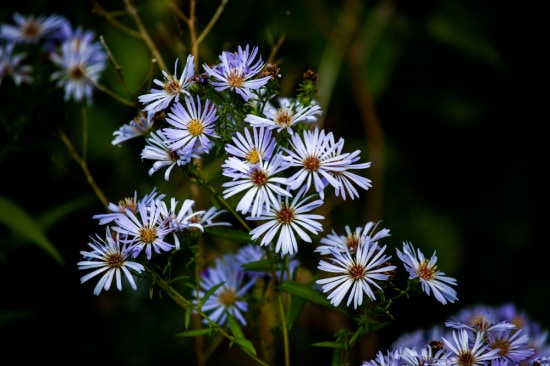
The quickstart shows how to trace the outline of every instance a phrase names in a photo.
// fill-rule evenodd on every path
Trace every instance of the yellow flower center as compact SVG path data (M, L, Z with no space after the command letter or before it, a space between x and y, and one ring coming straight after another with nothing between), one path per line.
M204 127L203 123L199 120L198 119L194 119L187 124L187 128L190 134L196 137L202 134Z
M149 244L153 243L157 238L157 230L155 227L151 226L148 226L141 228L139 232L140 236L140 240L144 243Z
M260 155L258 151L254 148L251 151L250 150L246 156L246 159L249 163L254 164L258 163L260 159Z

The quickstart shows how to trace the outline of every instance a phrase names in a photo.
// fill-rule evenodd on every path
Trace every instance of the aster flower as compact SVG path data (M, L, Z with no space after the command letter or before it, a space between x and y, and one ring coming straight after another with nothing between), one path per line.
M277 174L285 169L286 165L278 153L267 160L261 160L252 167L247 163L235 157L228 158L222 166L222 174L233 179L221 185L225 188L223 194L224 200L242 192L245 192L237 205L236 210L244 214L250 213L253 217L261 214L264 209L268 210L274 205L279 204L279 196L291 196L284 187L288 183L286 178Z
M298 134L293 135L290 142L290 148L282 148L289 154L285 157L291 167L295 167L299 169L296 173L289 178L289 187L294 190L304 185L309 189L313 185L315 189L322 199L324 199L324 189L328 183L337 189L342 184L335 178L335 174L345 170L347 165L351 162L345 155L337 155L336 152L343 140L335 144L333 135L330 131L327 135L324 130L320 130L316 128L314 131L304 131L302 135Z
M376 232L378 223L370 222L366 223L364 227L356 227L353 233L348 225L345 226L346 235L339 235L332 229L332 233L321 239L320 244L314 251L318 252L322 255L329 255L331 252L331 248L337 248L335 249L346 247L353 251L364 241L377 242L381 239L390 236L390 229L382 229Z
M130 211L126 211L126 215L119 215L114 222L118 225L113 227L114 230L121 234L121 240L127 242L131 245L130 249L134 258L144 251L147 259L151 259L153 251L158 254L164 251L171 251L175 246L165 241L166 236L173 230L166 222L166 219L161 219L162 210L162 206L159 201L154 200L147 204L142 201L137 202L137 215Z
M134 138L141 136L145 136L153 127L152 120L148 119L146 115L142 113L135 117L127 124L125 124L118 130L113 133L114 138L112 141L112 145L116 145L120 146L121 143Z
M114 221L121 215L126 215L128 211L130 211L135 214L137 214L137 205L139 201L143 202L147 205L154 200L161 200L166 196L159 193L156 187L154 187L153 190L142 198L138 199L137 195L137 191L134 191L134 195L131 197L126 197L117 203L109 202L107 207L109 212L104 214L97 214L93 216L94 219L98 219L100 225L104 225L110 223Z
M488 345L484 343L484 332L477 332L475 335L475 339L470 339L468 331L464 330L455 330L453 333L453 340L448 340L444 337L441 338L452 353L449 356L448 361L450 365L466 366L483 365L488 362L499 357L499 349L490 349Z
M13 14L13 19L16 25L6 24L2 24L0 27L0 39L6 40L7 42L17 44L35 44L42 40L53 36L65 26L68 21L63 17L55 14L47 16L40 15L40 16L31 15L25 16L17 12Z
M216 91L222 91L228 89L234 91L247 101L252 97L252 91L260 89L263 86L270 80L271 76L267 76L259 78L255 78L263 69L264 64L260 57L255 61L258 50L258 48L254 46L250 52L248 44L244 49L239 45L237 53L231 53L224 51L219 57L221 63L212 68L206 64L202 65L211 78L209 82L214 86Z
M445 360L447 356L446 350L440 349L434 352L433 348L428 345L422 347L419 352L415 347L411 348L407 347L403 348L400 353L404 364L410 366L419 366L430 365L445 364Z
M494 331L486 333L487 335L487 342L490 348L499 350L499 357L508 361L512 364L519 364L520 362L525 360L534 354L534 349L529 347L529 338L527 334L522 333L522 329L508 329L500 331Z
M104 238L96 234L96 237L91 237L91 241L87 245L93 250L80 252L85 259L77 263L79 270L88 270L93 269L93 271L81 277L81 284L99 275L102 275L94 289L94 294L99 295L102 290L108 291L114 279L119 292L122 290L122 276L124 275L131 287L136 291L137 287L132 272L140 274L144 269L143 265L130 259L130 253L128 245L120 242L118 235L114 236L109 227L106 227L106 232Z
M528 366L545 366L550 365L550 357L537 357L529 361Z
M418 249L415 251L411 243L403 242L403 253L397 248L397 255L402 261L409 275L410 280L417 278L419 279L422 289L428 296L433 292L434 297L442 304L452 303L457 300L456 291L450 286L456 286L456 279L445 275L445 273L438 270L436 263L437 259L435 252L430 259L425 258L422 252Z
M241 159L253 166L261 160L269 160L273 154L276 145L275 141L272 137L271 131L263 127L254 127L250 129L244 129L244 133L238 132L232 137L232 143L226 144L225 149L228 156L233 156Z
M195 104L195 98L189 97L185 98L186 109L178 102L174 104L166 120L166 121L175 128L164 128L163 131L167 139L167 143L172 150L177 150L181 149L185 152L191 152L198 146L208 154L212 138L220 138L215 132L215 122L217 118L216 114L217 110L215 105L207 99L203 107L199 96L197 96Z
M93 41L94 33L90 31L85 31L81 28L77 28L68 39L63 42L59 51L50 53L50 59L60 70L53 72L50 77L51 80L56 81L56 86L64 88L64 101L72 99L78 102L84 100L90 105L92 101L92 95L93 89L106 65L106 55L102 48L101 44Z
M404 365L404 363L401 355L400 350L396 349L397 350L389 350L385 353L378 351L375 358L369 361L363 361L361 366L400 366Z
M203 232L204 230L201 224L197 223L199 215L203 213L203 211L192 211L195 204L195 200L188 199L184 200L178 209L179 203L173 196L170 201L170 207L168 207L164 201L159 201L160 220L173 235L176 250L180 250L180 244L178 236L179 233L185 230L196 229Z
M186 199L180 204L173 196L170 200L170 207L168 207L164 201L160 201L161 219L162 221L167 223L171 231L177 232L193 228L203 231L203 226L199 223L200 217L204 212L203 210L197 211L193 210L195 203L195 201L191 199Z
M201 225L203 228L217 226L232 226L232 224L228 222L219 221L219 222L213 221L219 216L228 211L224 210L221 210L214 206L211 206L208 210L204 211L204 210L197 213L191 220Z
M275 243L275 253L294 255L298 250L297 236L305 242L310 243L312 240L308 232L315 235L322 230L322 226L318 221L325 217L310 212L322 205L323 201L318 199L312 200L314 195L304 196L306 190L302 189L293 197L284 196L274 201L272 207L266 209L262 215L246 217L250 220L266 221L249 232L253 241L261 238L260 244L266 246Z
M293 134L293 126L300 122L304 122L311 123L317 120L317 115L321 114L321 109L318 104L314 104L307 106L302 105L297 101L287 98L280 97L278 100L279 107L269 102L266 106L264 113L265 117L249 114L246 116L245 121L254 126L261 127L265 127L269 129L275 129L279 132L285 130L292 134Z
M166 168L164 176L165 181L169 181L169 177L172 171L175 166L181 166L189 163L194 158L199 158L199 155L195 154L188 154L181 150L174 150L168 146L167 138L162 130L153 131L147 139L146 137L146 144L141 153L141 158L143 159L154 160L153 166L149 169L148 173L150 176L160 169Z
M338 306L350 291L346 306L350 306L352 299L355 309L363 303L363 297L365 293L373 302L376 298L373 288L381 289L379 282L388 280L391 277L389 272L395 270L395 266L386 264L392 256L385 255L386 246L380 247L376 243L366 242L362 242L353 253L346 246L343 251L334 249L331 250L332 257L327 261L321 260L317 268L322 271L336 274L336 276L317 280L316 283L322 285L322 292L329 293L328 298L334 306Z
M359 198L359 194L355 186L355 185L367 191L372 185L372 181L367 178L351 172L351 170L361 169L365 169L370 167L372 163L368 162L359 164L353 164L360 159L360 150L357 150L349 154L345 157L349 160L349 163L344 165L344 170L333 171L335 179L341 184L335 187L335 196L341 196L343 200L346 200L348 194L352 200L355 198ZM338 149L333 153L336 157L341 156L341 151L343 147L343 138L342 143L338 144Z
M193 296L197 299L193 300L195 304L202 300L206 293L215 286L223 283L223 285L215 290L206 300L202 306L201 310L207 314L211 320L220 326L226 325L228 313L243 325L247 325L244 316L248 309L248 305L245 299L246 292L255 284L255 278L245 279L244 273L232 254L227 254L216 260L214 266L206 269L200 276L200 292L193 291Z
M496 331L503 331L515 329L516 327L515 325L506 321L496 321L489 316L489 314L476 313L471 319L469 323L464 323L456 319L451 319L445 322L445 326L455 329L464 329L472 332L473 333L479 332L490 333Z
M16 85L18 86L24 83L30 84L33 80L32 76L30 75L32 71L32 66L23 64L22 63L27 54L23 53L13 54L14 47L14 43L9 43L2 46L0 44L0 86L5 77L11 77Z
M152 88L149 93L139 96L138 100L145 105L143 111L147 112L150 119L155 113L165 110L169 106L172 101L178 102L180 94L191 96L190 92L188 90L194 83L194 56L189 54L183 71L179 79L177 76L178 63L179 59L176 59L174 69L174 74L170 74L162 69L162 73L164 77L163 82L157 79L153 79L153 83L162 89Z

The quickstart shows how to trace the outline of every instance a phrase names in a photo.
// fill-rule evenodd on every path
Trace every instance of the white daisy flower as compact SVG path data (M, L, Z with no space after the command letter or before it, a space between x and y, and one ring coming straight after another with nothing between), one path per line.
M285 130L292 134L293 134L292 126L293 126L300 122L314 123L317 119L317 115L321 114L321 109L319 105L315 104L304 106L295 100L288 98L281 97L277 99L278 103L278 107L271 103L266 104L264 113L265 117L249 114L246 116L245 121L252 125L252 126L263 127L270 129L275 129L279 132Z
M161 216L162 212L162 206L159 200L154 200L147 204L142 201L137 202L137 214L127 210L126 215L119 215L114 222L118 225L113 227L113 230L121 234L121 241L130 243L132 255L136 257L144 250L147 259L151 259L153 251L158 254L164 251L169 251L173 249L174 245L165 241L166 236L173 231L172 229Z
M165 110L169 106L172 101L178 102L180 94L191 96L188 90L194 83L194 56L189 54L183 71L179 78L177 76L179 59L176 59L174 69L174 74L170 74L162 69L162 73L164 77L163 81L156 79L152 80L154 84L161 88L151 88L150 93L139 96L138 99L145 107L143 111L147 112L150 119L155 113Z
M167 139L167 143L172 150L182 150L186 153L191 152L198 148L208 154L211 145L211 138L219 138L215 131L217 116L217 112L216 105L207 100L203 107L199 96L196 97L196 103L194 98L190 97L185 97L185 107L178 102L174 104L166 120L173 128L169 127L162 129Z
M269 160L273 154L276 146L275 140L272 137L272 132L264 127L252 127L254 128L244 130L244 133L238 132L232 137L232 143L226 144L225 149L228 156L233 156L239 158L253 166L261 160Z
M81 28L77 28L61 45L60 50L49 54L50 59L60 70L56 71L51 74L50 79L56 81L56 85L64 88L64 100L72 99L78 102L85 100L88 104L92 104L92 96L93 90L106 66L106 54L103 50L102 45L98 42L93 42L94 33L90 31L85 31Z
M278 153L268 160L261 160L253 166L235 157L228 158L222 166L223 169L222 174L233 179L221 185L225 188L222 195L225 199L244 192L236 208L236 210L244 214L250 213L251 216L259 216L264 210L268 210L274 205L279 205L279 196L283 196L287 197L291 195L286 189L287 182L287 178L276 175L286 168L286 164Z
M327 135L324 130L320 130L316 128L312 131L304 131L303 134L294 134L291 139L289 148L282 148L288 154L285 158L289 163L290 167L295 167L299 169L293 176L289 177L290 188L294 190L304 185L309 189L312 185L323 200L324 198L324 189L329 184L338 189L342 183L334 176L339 172L343 172L351 161L347 158L347 154L341 155L336 153L340 150L339 145L344 143L341 139L336 145L331 131Z
M325 217L310 212L322 205L323 201L318 199L311 201L314 196L303 197L307 189L303 188L293 197L279 197L270 208L265 210L264 213L256 217L252 216L246 218L250 220L266 221L249 232L253 240L257 240L261 238L260 244L265 246L275 243L275 253L294 255L298 250L298 244L297 237L306 242L311 242L312 240L308 232L315 235L322 231L322 226L318 221Z
M234 91L247 101L253 96L252 91L258 90L268 82L271 76L259 78L254 78L262 71L264 64L260 56L256 62L255 59L259 48L254 46L250 52L247 44L244 50L240 45L237 53L223 52L219 58L221 62L213 68L204 63L204 70L214 79L210 79L210 83L214 86L216 91L222 91L228 89Z
M134 290L137 289L133 273L140 273L144 270L144 266L137 262L131 260L131 253L127 244L119 241L118 235L114 236L109 227L106 227L106 232L104 238L96 234L87 245L93 249L90 251L81 251L84 260L77 263L79 270L86 270L93 269L93 271L81 277L81 284L99 275L102 275L94 289L94 294L99 295L102 290L108 291L113 281L116 281L116 286L120 292L122 289L122 279L123 275Z
M215 286L223 283L223 285L215 290L206 300L200 309L204 312L207 313L210 319L220 326L224 326L227 321L227 313L232 316L243 325L246 325L245 315L248 309L248 304L246 301L245 296L250 288L255 284L256 278L245 279L245 273L237 262L232 254L227 254L216 260L214 266L206 269L200 276L200 289L198 293L194 290L193 295L195 298L194 303L196 304L203 299L206 293ZM208 319L202 319L206 323Z
M475 335L475 339L470 339L470 334L467 330L461 329L463 330L453 330L453 340L447 340L444 336L442 339L451 352L447 360L449 365L465 366L484 365L488 362L499 357L499 349L490 349L488 345L484 342L485 332L477 332Z
M452 303L457 300L457 291L450 286L456 286L456 279L447 276L442 272L437 269L437 258L435 252L430 259L425 258L423 253L418 248L416 252L411 243L404 242L402 252L397 248L397 255L402 261L409 275L409 279L418 278L425 293L429 295L433 292L434 297L443 304Z
M329 293L328 298L334 306L338 306L349 292L349 294L346 306L350 305L352 301L355 309L363 303L363 297L365 293L371 300L377 299L372 288L381 289L379 282L385 281L390 278L389 272L395 270L395 266L387 264L391 256L385 255L386 246L381 247L375 243L369 242L364 242L357 247L356 251L352 252L346 247L344 251L335 249L331 250L332 257L327 260L321 260L317 268L322 271L336 274L336 276L317 280L316 283L322 285L322 289L324 293Z
M153 127L152 119L148 119L146 115L140 112L139 115L133 118L129 123L122 126L117 131L113 132L114 139L112 141L112 145L119 146L123 142L141 136L145 136Z

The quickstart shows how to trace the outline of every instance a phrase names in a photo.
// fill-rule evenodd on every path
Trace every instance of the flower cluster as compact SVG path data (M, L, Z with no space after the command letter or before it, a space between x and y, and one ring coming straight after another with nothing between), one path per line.
M25 64L28 52L42 52L55 68L50 76L50 80L57 86L64 89L64 100L84 101L91 105L93 89L106 66L106 55L100 43L96 41L94 32L79 27L74 28L66 18L60 15L38 16L31 15L27 16L17 13L13 15L14 24L0 24L0 85L6 77L11 78L16 85L33 83L33 65Z
M542 365L548 363L546 356L550 350L550 345L548 341L548 331L510 303L499 306L475 305L463 309L443 325L436 325L428 329L420 329L413 332L401 335L385 353L380 351L374 359L362 362L363 366L399 365L410 366L439 364L440 365Z
M136 191L116 203L104 201L106 212L92 215L102 229L91 237L76 267L83 272L80 283L96 282L93 293L145 286L165 292L185 311L186 336L205 336L217 331L260 364L266 364L240 328L259 322L254 317L269 307L279 320L272 331L281 333L285 343L285 359L289 360L288 332L306 300L342 312L355 321L355 329L342 331L330 345L337 352L351 349L360 336L386 325L385 319L394 319L390 306L397 300L416 294L431 296L442 305L457 302L457 280L438 269L436 252L428 257L408 240L393 248L389 229L381 227L381 221L370 221L353 229L348 225L341 231L324 227L325 204L330 197L334 203L355 199L374 185L364 174L372 164L362 159L360 150L349 151L344 140L322 126L323 111L317 100L317 76L309 69L293 95L281 95L279 66L263 60L259 47L248 44L220 52L216 63L199 62L198 53L186 55L185 64L176 57L173 72L161 69L162 78L150 80L150 88L137 96L135 117L113 132L111 144L121 148L128 140L142 139L141 161L147 165L149 177L159 173L167 184L194 186L188 193L170 197L156 186L143 196ZM423 334L408 335L364 365L517 365L525 361L547 363L546 332L533 328L525 318L521 325L516 322L522 315L509 306L492 313L493 309L478 308L459 314L446 324L447 328L429 330L429 340ZM34 47L45 55L55 68L49 78L64 91L64 99L91 105L94 88L101 88L98 81L106 65L107 54L92 32L73 27L61 16L36 17L14 14L14 24L0 25L0 79L11 78L16 85L33 83L33 66L26 63L25 48ZM301 261L303 252L319 261L309 269ZM208 204L193 193L201 189L209 195ZM193 329L189 330L191 315L200 318ZM205 174L205 166L216 173ZM288 300L292 295L302 301ZM213 245L210 238L220 239Z
M146 144L141 155L142 159L154 160L149 175L165 167L164 179L169 180L172 169L177 166L194 175L194 164L217 150L225 161L221 166L223 200L235 198L235 212L244 216L250 224L248 231L250 242L244 244L264 246L266 252L282 261L297 254L301 242L310 243L323 232L323 216L314 211L324 204L325 192L330 186L336 196L355 198L359 196L356 186L367 189L371 186L371 180L350 172L370 167L370 163L358 163L360 151L344 152L344 140L313 125L321 111L317 104L304 105L299 97L278 97L267 84L275 81L270 76L258 77L264 66L257 47L245 46L234 52L224 51L219 57L220 63L211 67L204 64L205 73L200 77L193 72L194 57L189 55L181 77L163 70L164 82L156 80L158 86L139 98L145 104L141 112L150 127L142 130ZM352 235L347 227L348 237L340 237L334 232L322 240L318 250L323 257L318 266L319 271L334 275L316 281L333 305L338 306L347 295L347 305L356 309L363 304L365 295L371 302L377 300L376 291L383 291L384 283L389 282L397 267L390 263L391 256L386 254L387 245L380 245L379 240L389 236L388 228L376 233L376 225L371 221L362 228L357 228ZM142 199L125 199L121 205L110 207L112 213L95 215L102 225L110 224L119 244L136 259L143 251L148 261L153 255L180 249L180 238L186 239L184 231L190 228L204 230L199 218L203 211L192 212L193 201L187 199L180 206L174 197L169 208L163 200L164 196L155 191ZM402 251L396 251L413 281L417 278L425 292L444 304L456 301L455 280L437 270L435 254L429 261L409 243L405 243ZM227 278L229 282L219 290L226 294L229 288L234 292L234 299L244 294L249 285L237 291L244 275L226 255L202 276L200 297L218 283L214 279ZM243 112L226 117L218 112L227 107L213 100L220 100L239 105ZM214 311L210 305L202 309L206 312L212 309L215 319L224 320L219 314L220 308L233 308L233 302L226 300L217 302L220 307ZM129 125L115 132L117 143L136 137L136 132L123 136ZM254 255L240 262L244 263L258 261L256 253L242 252ZM164 118L158 129L149 121ZM238 315L242 325L247 324L242 315Z

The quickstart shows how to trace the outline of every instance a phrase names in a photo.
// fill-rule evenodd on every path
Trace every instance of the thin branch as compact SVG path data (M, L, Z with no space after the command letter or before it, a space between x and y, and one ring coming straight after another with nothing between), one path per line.
M134 95L133 94L125 80L124 76L122 72L122 68L116 59L105 41L103 36L99 36L100 40L104 48L107 53L108 57L116 71L118 75L119 79L119 80L128 94L130 96Z
M88 182L94 191L96 195L106 209L107 211L109 203L105 196L93 178L93 177L89 170L86 162L76 151L72 143L63 131L59 129L60 136L62 140L67 147L70 153L73 158L78 164L82 170Z
M92 13L97 14L105 18L107 22L115 28L119 29L131 36L136 38L140 38L141 34L134 30L129 28L114 18L113 14L116 14L113 12L108 12L103 8L96 1L92 1L93 3ZM126 12L118 12L122 15L126 15Z
M200 45L205 38L211 30L221 15L223 11L229 0L222 0L216 11L205 28L196 40L197 46Z
M141 37L151 52L154 60L158 63L159 67L163 70L168 70L164 61L161 54L153 41L149 35L145 27L137 13L137 9L133 6L131 0L124 0L125 5L128 12L132 17L139 31Z

